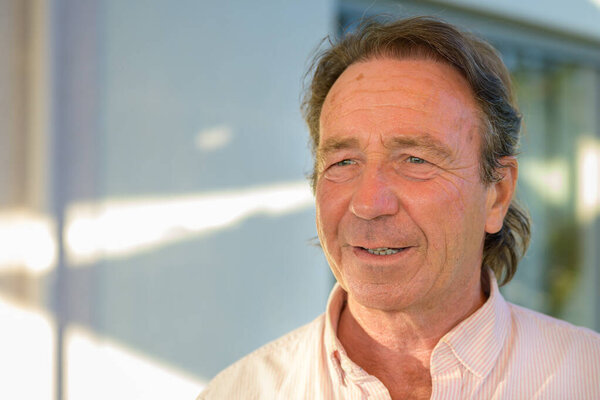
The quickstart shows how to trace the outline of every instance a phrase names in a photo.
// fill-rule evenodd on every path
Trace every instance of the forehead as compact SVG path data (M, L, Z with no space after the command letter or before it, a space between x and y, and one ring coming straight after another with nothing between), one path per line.
M321 143L326 136L363 132L364 133L386 135L393 132L401 134L422 134L451 141L467 139L478 125L478 107L469 84L459 72L447 64L429 60L399 60L383 58L356 63L348 67L331 88L324 102L320 119Z

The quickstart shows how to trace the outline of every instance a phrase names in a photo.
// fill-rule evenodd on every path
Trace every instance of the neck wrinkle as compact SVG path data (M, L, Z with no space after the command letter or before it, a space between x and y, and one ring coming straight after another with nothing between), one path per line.
M434 348L445 335L479 309L486 301L487 297L483 290L484 286L480 284L476 287L478 293L467 307L456 306L433 310L425 315L421 313L411 313L399 311L393 312L369 309L355 302L349 295L341 311L338 325L337 336L347 352L352 353L352 347L367 348L371 350L379 350L384 357L396 354L401 357L408 354L416 356L428 363L429 357ZM461 313L451 312L462 308L466 310Z

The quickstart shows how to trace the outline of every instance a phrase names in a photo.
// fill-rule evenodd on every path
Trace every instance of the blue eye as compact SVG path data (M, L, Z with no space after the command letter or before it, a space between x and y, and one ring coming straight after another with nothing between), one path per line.
M355 164L355 161L349 159L345 159L345 160L340 161L333 164L335 166L344 166L351 165Z
M349 159L343 159L337 162L333 162L330 166L325 169L323 173L323 177L330 181L338 183L342 183L352 179L359 173L358 162L357 160Z
M427 162L423 159L418 157L413 156L409 156L408 158L408 162L415 164L423 164Z

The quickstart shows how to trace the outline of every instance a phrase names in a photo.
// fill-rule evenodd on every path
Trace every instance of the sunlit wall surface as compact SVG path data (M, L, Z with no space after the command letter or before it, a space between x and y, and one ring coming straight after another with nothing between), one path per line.
M194 398L206 382L227 365L261 345L317 317L323 310L333 279L315 240L313 197L305 176L311 168L307 134L299 110L299 96L309 53L334 26L334 2L317 0L297 2L191 1L0 0L0 41L3 57L0 63L1 135L0 200L0 399L139 399Z
M96 184L100 200L79 199L67 205L65 231L72 274L86 278L91 292L91 324L95 332L207 380L234 360L285 332L316 317L323 308L332 280L320 253L309 244L315 233L312 199L304 174L310 167L307 137L298 109L303 71L309 52L329 29L332 9L329 2L267 2L225 1L219 2L169 1L129 2L106 0L98 11L97 105L101 111L94 122L99 133Z

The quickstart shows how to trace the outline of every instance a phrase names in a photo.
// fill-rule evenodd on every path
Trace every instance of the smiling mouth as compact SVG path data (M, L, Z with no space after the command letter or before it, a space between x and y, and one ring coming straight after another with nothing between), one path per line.
M365 250L369 253L373 255L377 255L381 256L386 255L392 255L397 253L407 248L391 248L387 247L373 248L373 249L361 247L361 249Z

